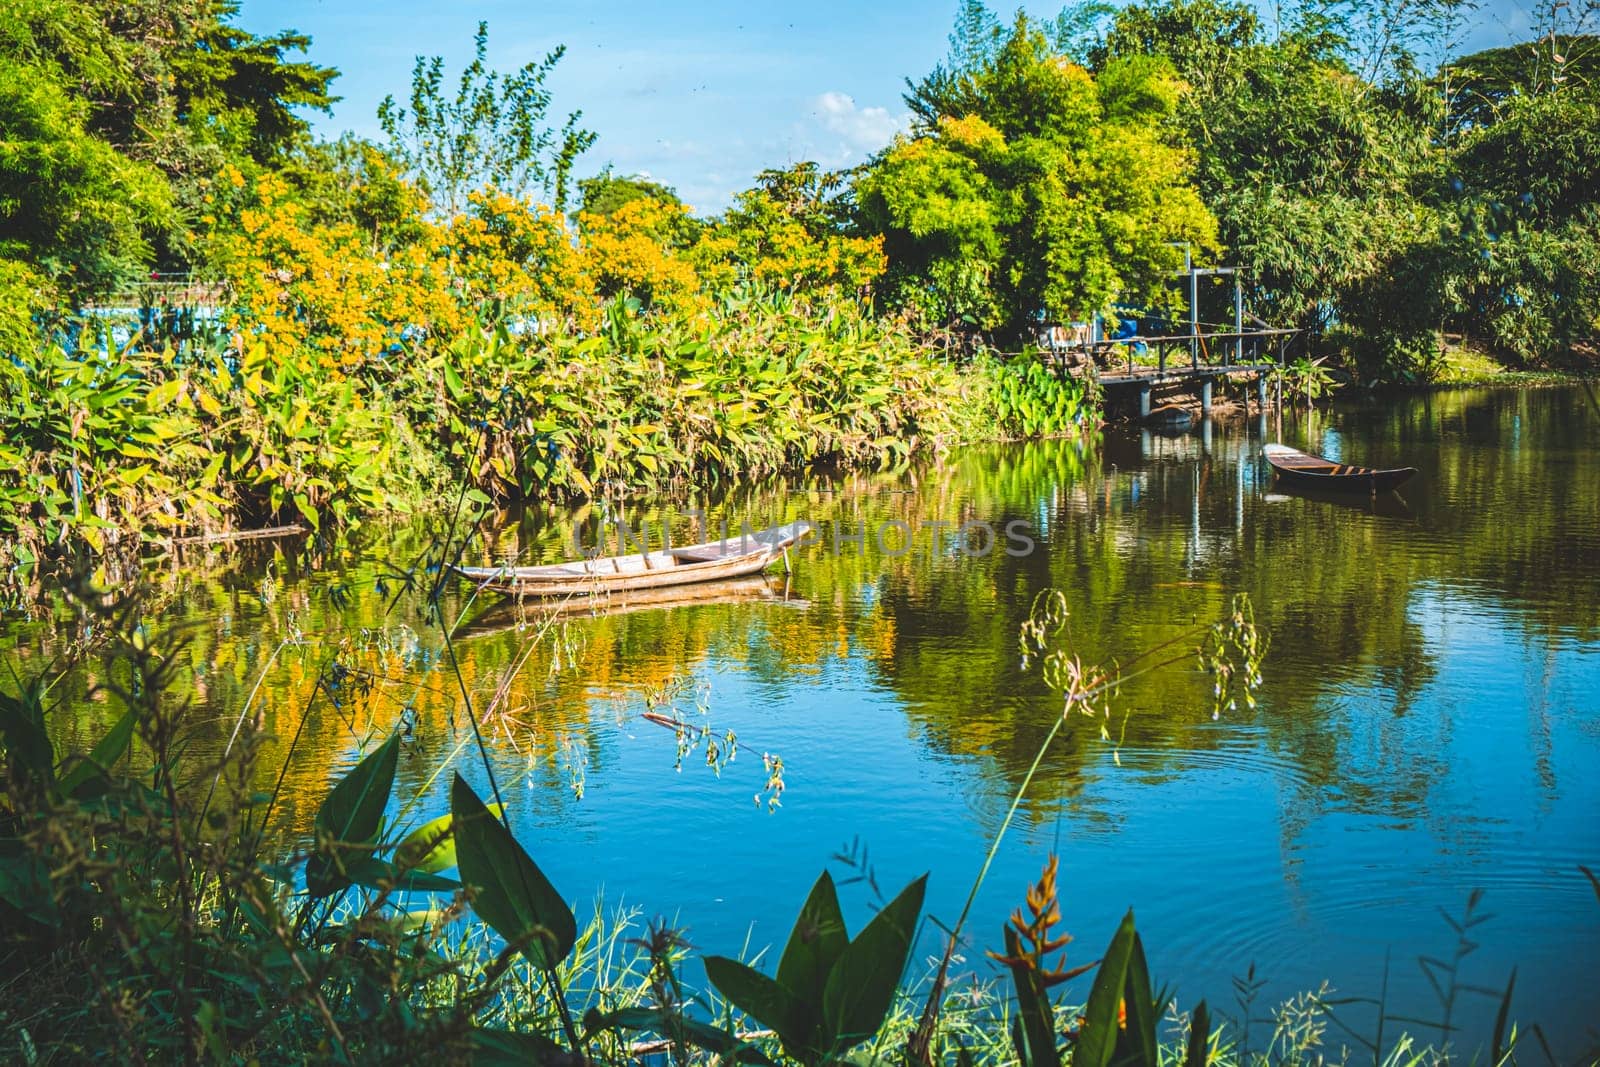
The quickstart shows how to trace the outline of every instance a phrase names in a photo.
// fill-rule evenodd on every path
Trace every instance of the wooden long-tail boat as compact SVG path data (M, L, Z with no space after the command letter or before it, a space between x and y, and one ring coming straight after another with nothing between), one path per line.
M1414 467L1381 469L1338 463L1279 444L1268 444L1263 447L1263 454L1277 477L1287 485L1306 488L1347 492L1367 492L1375 494L1393 490L1418 472Z
M722 540L661 550L542 565L485 567L455 566L453 572L485 589L521 597L591 597L598 594L655 589L757 574L784 555L786 550L814 528L802 520L756 532L731 534Z
M790 594L785 581L760 574L663 588L625 591L564 598L512 599L501 600L458 629L455 635L462 640L533 628L548 620L590 617L613 617L641 612L705 606L762 605L801 610L810 609L810 601Z

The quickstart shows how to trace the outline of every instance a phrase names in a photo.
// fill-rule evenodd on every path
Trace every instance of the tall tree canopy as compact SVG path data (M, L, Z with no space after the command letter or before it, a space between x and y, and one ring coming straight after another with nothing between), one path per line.
M1426 220L1410 189L1429 152L1427 128L1387 94L1357 76L1339 56L1343 40L1327 22L1315 17L1283 27L1275 38L1267 39L1255 7L1235 0L1156 0L1123 8L1092 57L1102 72L1140 56L1171 61L1190 87L1174 115L1178 125L1199 156L1197 181L1202 197L1217 216L1226 257L1244 266L1256 306L1278 321L1322 329L1336 313L1340 294L1370 277Z
M889 263L889 296L944 322L961 319L1017 337L1040 318L1076 319L1106 310L1121 297L1160 304L1167 294L1166 280L1183 262L1182 244L1205 248L1215 240L1215 223L1191 184L1194 156L1175 139L1167 122L1184 89L1169 63L1138 55L1105 64L1097 77L1059 52L1048 28L1020 15L1008 32L996 38L979 23L982 47L961 47L971 32L958 28L957 53L906 97L917 118L916 134L893 143L857 182L859 212L867 229L884 234Z
M558 211L565 210L573 164L593 143L596 135L580 126L581 112L570 112L559 129L545 125L553 98L545 83L566 51L561 45L539 60L508 73L493 70L487 65L488 26L480 21L474 38L475 59L462 70L453 93L446 91L443 57L416 57L408 108L387 96L380 106L379 119L393 155L406 166L439 213L448 219L466 210L469 195L490 185L516 198L539 193Z
M0 141L5 155L0 174L0 254L23 261L70 292L91 293L113 287L147 266L176 270L193 262L213 181L227 162L254 167L279 164L308 139L301 108L328 108L333 70L287 58L308 45L308 38L291 31L260 38L231 24L238 7L232 0L0 0Z

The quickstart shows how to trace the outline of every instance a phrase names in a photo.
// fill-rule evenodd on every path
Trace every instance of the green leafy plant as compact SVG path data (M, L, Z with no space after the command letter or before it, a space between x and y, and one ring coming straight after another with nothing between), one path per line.
M853 940L848 936L832 878L826 871L816 881L794 925L773 978L735 960L717 955L705 958L707 978L733 1005L775 1031L788 1055L808 1066L828 1062L875 1036L895 997L914 941L927 876L915 880L878 912Z
M549 196L557 210L564 210L573 163L595 141L595 134L580 127L581 112L570 113L559 130L545 125L551 97L545 83L566 51L559 45L542 59L505 74L487 67L488 24L480 21L474 39L474 59L461 73L453 96L445 90L443 57L416 58L408 109L387 96L379 107L379 121L397 158L412 171L446 219L464 209L468 192L491 186L519 196L538 190Z
M1299 402L1309 407L1314 405L1332 392L1335 380L1333 374L1324 366L1325 358L1311 359L1302 357L1293 362L1281 367L1278 371L1284 393L1292 403Z

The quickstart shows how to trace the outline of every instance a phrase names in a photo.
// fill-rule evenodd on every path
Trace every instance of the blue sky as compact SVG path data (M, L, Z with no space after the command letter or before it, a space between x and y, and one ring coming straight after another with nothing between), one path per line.
M452 76L469 59L477 21L490 24L490 62L499 69L512 69L563 43L569 50L550 81L560 115L578 108L600 139L578 166L582 177L610 163L621 173L645 173L672 186L699 213L716 212L761 169L811 159L831 168L855 164L886 143L905 122L901 93L905 76L920 76L945 54L956 2L817 0L779 5L729 2L600 4L553 0L535 4L498 0L445 3L402 0L381 4L354 0L243 0L240 22L258 34L292 27L313 36L310 59L342 71L333 89L342 97L331 117L315 116L318 132L331 136L346 130L377 138L376 108L388 92L404 100L416 55L445 55ZM1467 50L1526 37L1533 0L1483 0ZM1028 3L1028 11L1052 15L1061 4Z

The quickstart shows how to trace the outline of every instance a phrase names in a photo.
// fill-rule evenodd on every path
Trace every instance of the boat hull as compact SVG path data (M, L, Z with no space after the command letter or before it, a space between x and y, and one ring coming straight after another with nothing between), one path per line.
M452 567L453 572L487 590L520 597L548 598L581 598L667 588L756 575L783 556L784 552L813 528L807 523L797 522L747 535L733 535L725 540L652 552L531 567Z
M463 640L521 630L547 620L581 617L611 617L641 612L690 607L748 605L776 605L799 609L809 608L809 602L789 594L785 584L761 575L652 589L554 599L538 598L526 601L506 600L496 604L458 630L457 636Z
M1280 445L1264 446L1263 453L1277 478L1286 485L1306 489L1336 492L1359 492L1378 494L1392 491L1418 473L1414 467L1381 469L1342 464Z

